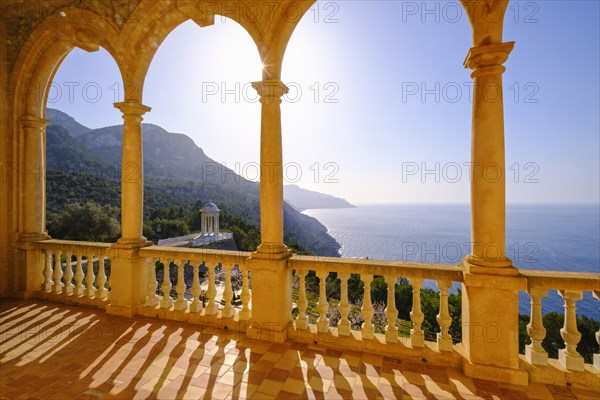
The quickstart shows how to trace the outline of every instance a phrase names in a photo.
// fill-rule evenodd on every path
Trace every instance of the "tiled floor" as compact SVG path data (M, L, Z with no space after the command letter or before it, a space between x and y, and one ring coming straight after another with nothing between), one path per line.
M252 341L230 332L200 331L198 326L169 321L140 318L123 318L112 316L92 308L74 307L39 301L2 300L0 304L0 399L96 399L100 398L217 399L291 399L295 398L338 399L414 398L461 399L551 399L584 398L598 399L598 393L580 391L574 389L533 384L525 388L466 378L457 370L350 351L338 351L315 345L280 344Z

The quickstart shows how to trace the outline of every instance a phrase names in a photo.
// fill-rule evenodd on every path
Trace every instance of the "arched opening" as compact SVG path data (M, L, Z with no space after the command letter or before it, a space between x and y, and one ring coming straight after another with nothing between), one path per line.
M112 56L104 48L90 54L76 47L63 60L57 70L48 91L45 116L51 122L46 128L46 195L47 229L52 238L107 242L115 242L120 233L121 153L123 130L121 112L113 107L113 103L123 100L123 85L119 69Z
M259 195L257 182L259 171L260 124L260 109L259 98L250 83L260 79L262 67L256 46L246 31L237 22L225 17L215 16L215 25L202 28L189 19L173 30L161 44L153 58L144 82L144 103L153 108L144 117L143 132L145 188L144 199L144 236L153 241L201 233L200 211L205 202L214 201L222 210L221 229L231 233L234 215L247 215L245 222L251 232L237 232L246 238L237 242L246 250L255 248L260 239L257 228L259 220L258 205Z

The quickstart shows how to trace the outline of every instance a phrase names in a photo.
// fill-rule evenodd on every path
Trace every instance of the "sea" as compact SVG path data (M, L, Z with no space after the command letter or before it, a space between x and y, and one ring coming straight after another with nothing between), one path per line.
M341 257L451 264L458 264L470 251L470 206L465 204L408 204L378 205L362 204L355 208L335 209L314 209L303 211L307 215L317 218L328 230L329 234L341 244ZM506 226L507 255L518 268L553 271L572 271L600 273L600 205L560 205L516 204L507 206ZM577 313L600 321L600 302L592 297L591 292L586 292L583 299L577 302ZM555 290L550 290L549 295L542 300L542 313L564 312L564 302ZM519 292L519 313L530 314L530 298L526 292ZM426 281L424 286L437 289L434 281ZM457 291L461 285L455 282L451 291Z

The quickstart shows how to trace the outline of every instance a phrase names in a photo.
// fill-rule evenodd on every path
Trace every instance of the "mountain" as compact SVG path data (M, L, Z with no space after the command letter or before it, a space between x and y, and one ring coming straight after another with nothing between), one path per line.
M51 125L63 127L72 137L78 137L90 131L91 129L82 125L70 116L58 110L50 108L46 108L46 118L51 121L53 121Z
M246 180L212 159L186 135L168 132L159 126L151 124L142 124L143 137L145 189L144 213L147 220L157 210L180 208L189 210L188 215L193 215L198 205L211 200L218 204L224 214L231 218L240 217L258 228L260 224L260 207L259 184ZM87 128L65 113L54 109L47 109L47 117L53 121L46 129L47 155L47 207L50 212L60 212L67 204L90 200L100 204L120 206L120 172L122 152L122 125L93 129ZM284 240L288 243L296 243L317 255L330 256L339 256L340 245L327 233L327 229L316 219L303 214L285 202L284 207Z
M354 208L355 206L349 203L347 200L330 195L305 189L302 188L296 185L284 185L284 196L286 201L297 210L301 212L308 209L339 208Z

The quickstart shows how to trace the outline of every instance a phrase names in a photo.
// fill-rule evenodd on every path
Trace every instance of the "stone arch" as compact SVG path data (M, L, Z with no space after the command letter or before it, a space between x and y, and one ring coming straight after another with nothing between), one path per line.
M261 56L267 68L263 69L263 80L276 79L281 79L282 66L286 48L293 33L298 24L316 0L305 0L303 1L292 1L285 3L283 7L279 11L277 22L268 38L265 42L265 49L261 52ZM290 19L288 10L292 8L299 12L294 19Z
M25 168L22 174L33 169L38 173L37 178L33 179L16 175L12 183L16 188L20 188L15 195L14 201L19 210L15 229L26 237L40 238L45 236L45 147L46 105L51 82L63 60L75 46L88 51L97 51L101 45L111 54L121 72L121 67L115 51L118 35L114 23L91 11L77 8L66 8L47 17L37 25L21 48L10 73L11 81L14 86L11 102L13 106L10 117L10 134L20 150L14 156L14 163Z
M39 118L44 118L47 97L51 82L56 72L64 59L75 46L90 52L96 51L101 47L107 50L115 61L122 75L121 63L117 53L118 45L118 31L114 23L91 11L77 8L72 8L62 11L66 16L54 15L49 17L36 27L22 48L13 68L12 79L16 87L14 102L14 112L16 116L28 115Z
M225 16L239 24L250 36L255 44L262 60L261 50L263 41L262 36L257 23L230 15L226 11L229 3L239 5L243 2L213 1L192 2L179 0L175 2L142 2L132 15L131 19L135 19L136 23L126 24L121 36L130 38L123 50L123 54L130 54L134 52L138 55L127 67L124 73L124 81L126 82L125 99L141 101L143 93L143 85L151 63L158 49L170 33L186 21L192 20L201 27L213 25L215 15Z

